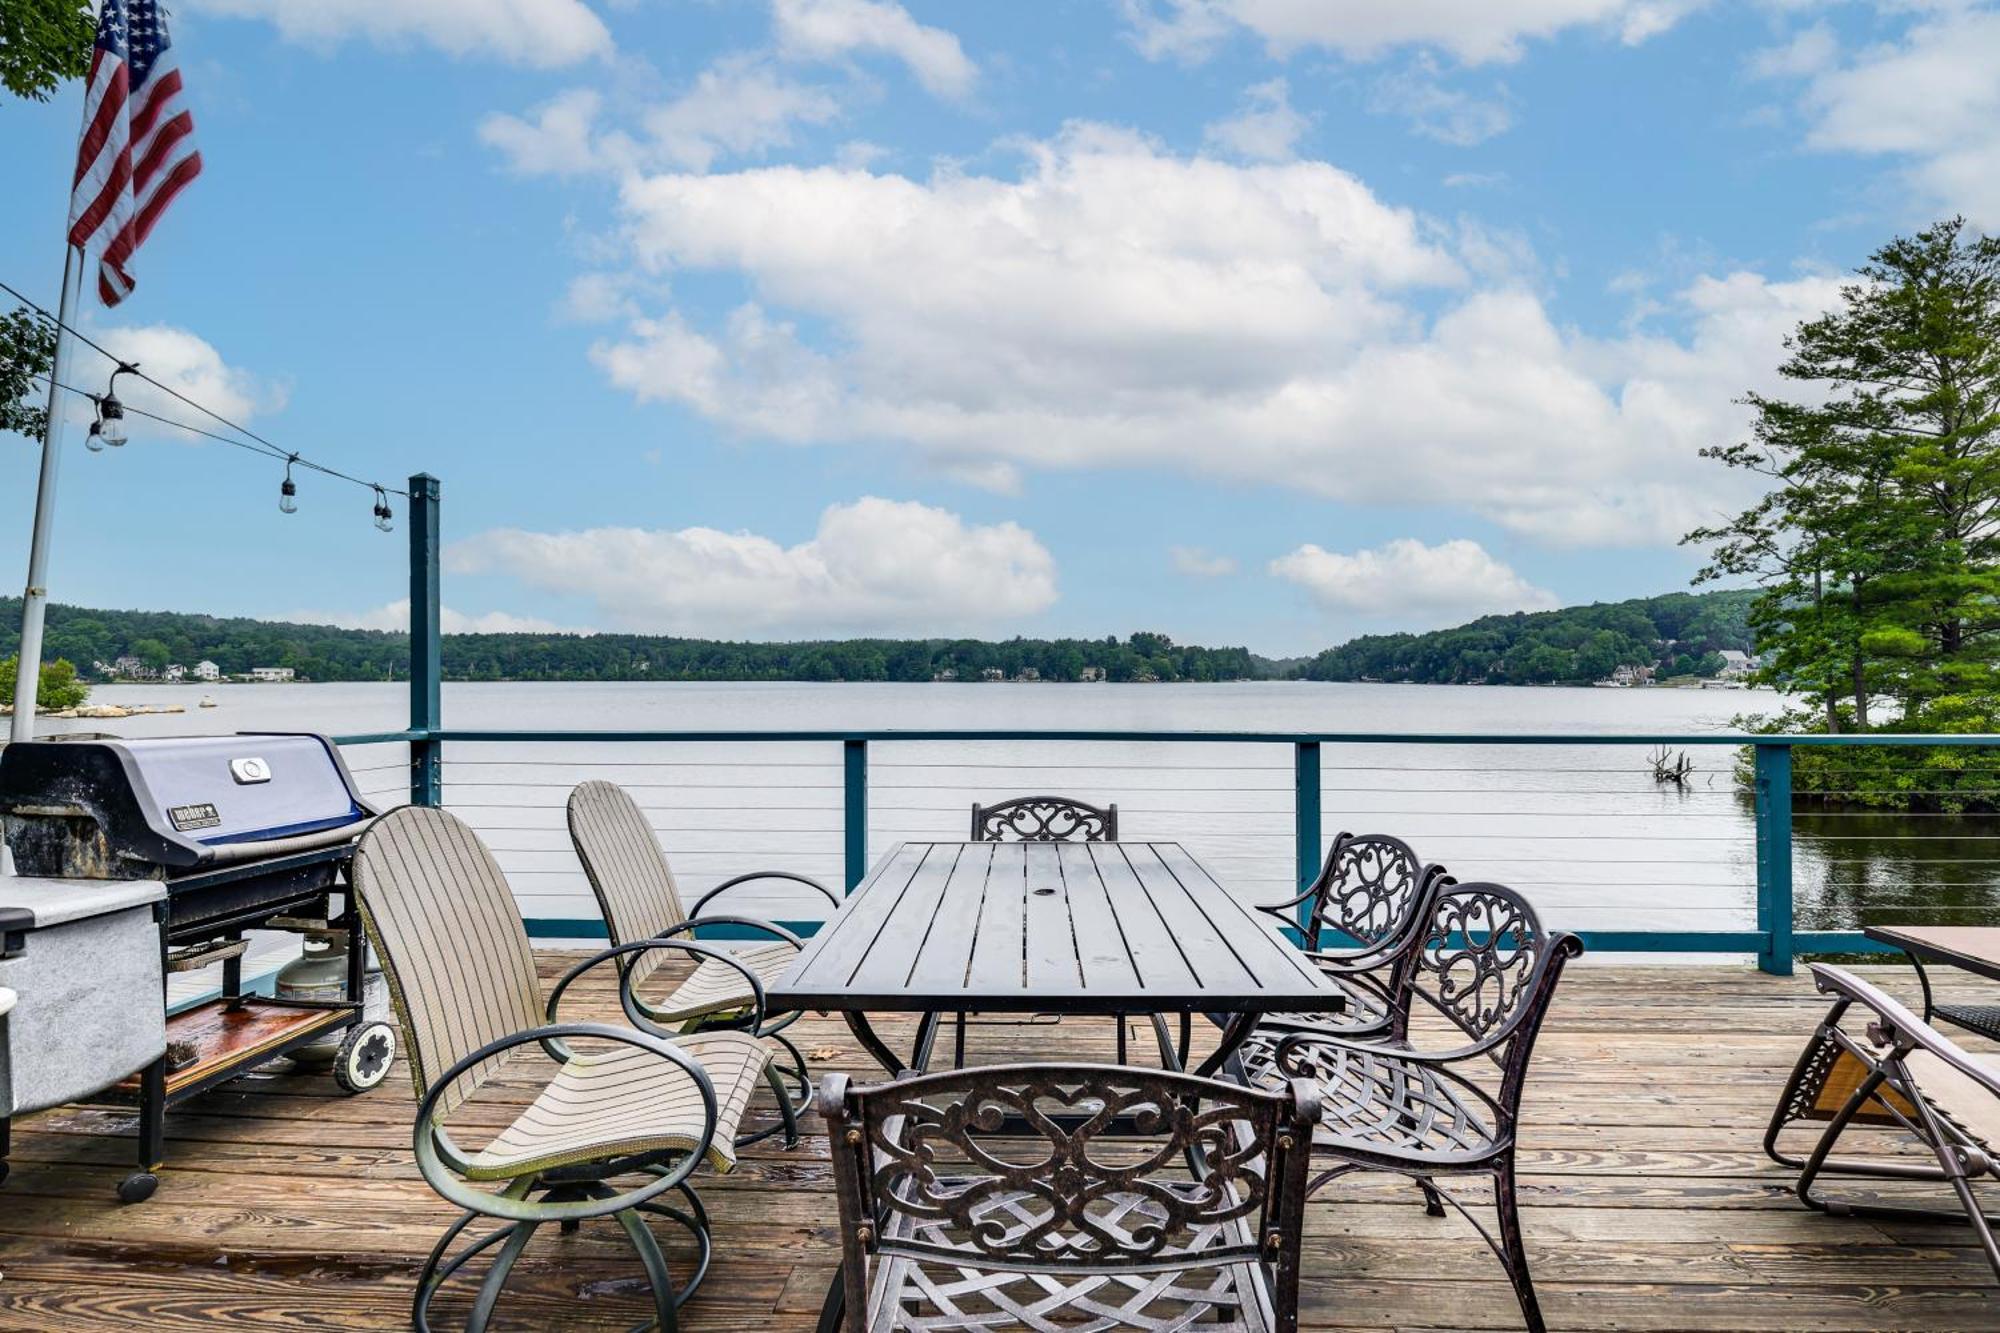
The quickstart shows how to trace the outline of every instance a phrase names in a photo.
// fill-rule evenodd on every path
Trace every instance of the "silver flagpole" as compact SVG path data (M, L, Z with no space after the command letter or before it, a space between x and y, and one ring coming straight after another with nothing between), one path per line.
M66 331L73 322L75 300L81 287L82 269L75 247L66 243L56 347L51 373L47 421L42 450L27 579L22 605L20 651L10 735L11 741L33 740L47 594L47 572L63 421L62 383L68 380L68 356L73 341Z

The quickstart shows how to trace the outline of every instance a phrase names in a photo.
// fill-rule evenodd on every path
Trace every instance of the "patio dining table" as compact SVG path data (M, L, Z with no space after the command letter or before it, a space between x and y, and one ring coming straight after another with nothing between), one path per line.
M891 1076L927 1066L940 1015L958 1012L1213 1016L1222 1024L1221 1037L1194 1072L1212 1077L1234 1054L1262 1014L1280 1011L1340 1012L1344 998L1271 922L1229 893L1196 859L1175 842L910 842L896 846L852 893L766 995L770 1010L840 1011L859 1041ZM869 1014L910 1013L922 1015L907 1063L873 1029ZM1157 1018L1163 1062L1178 1070L1186 1054L1174 1050Z

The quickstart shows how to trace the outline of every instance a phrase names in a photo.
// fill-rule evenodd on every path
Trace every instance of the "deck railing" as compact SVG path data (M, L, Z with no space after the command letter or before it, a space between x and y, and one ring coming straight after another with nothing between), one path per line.
M608 776L634 786L692 879L750 865L831 871L850 889L894 839L962 835L969 793L990 797L1048 788L1123 802L1131 836L1174 836L1185 827L1223 847L1221 873L1256 898L1273 899L1314 877L1335 828L1400 833L1457 873L1504 879L1523 860L1539 865L1552 893L1574 888L1571 916L1626 912L1685 919L1737 914L1727 897L1732 866L1755 870L1748 919L1716 928L1581 926L1593 950L1753 954L1764 971L1789 972L1798 953L1873 950L1857 929L1802 929L1795 926L1792 752L1828 745L1993 746L1995 738L1912 736L1771 737L1731 734L1428 734L986 729L882 729L863 731L649 730L485 730L440 728L340 738L371 796L456 808L493 840L511 874L567 876L566 894L524 890L534 931L543 937L601 934L569 860L560 812L570 787L587 776ZM1648 783L1642 751L1660 746L1716 754L1707 789L1642 809L1617 807ZM1565 765L1451 763L1469 753L1546 751L1557 746ZM1737 753L1749 749L1752 785L1746 799L1732 773ZM1571 829L1590 819L1607 821L1603 832L1545 832L1547 819ZM1578 762L1606 752L1631 754L1631 763ZM1562 775L1570 786L1533 786L1537 774ZM1219 750L1224 763L1191 762L1187 754ZM1670 825L1689 819L1708 832L1682 833ZM1445 763L1411 763L1410 754L1445 756ZM1538 875L1522 874L1518 886L1534 893ZM1359 782L1328 790L1328 774ZM1165 763L1140 757L1157 748Z
M1793 751L1827 746L1998 747L2000 736L1772 736L1724 733L1596 735L1070 729L654 730L609 731L460 729L444 725L440 682L439 483L422 474L411 479L412 725L406 730L340 738L364 787L376 798L459 808L491 837L511 875L547 877L561 889L523 892L532 928L544 937L601 935L562 835L559 813L569 786L584 776L618 776L655 794L648 809L677 842L676 863L727 872L778 858L833 871L850 890L865 875L871 855L904 836L954 836L954 818L974 799L1051 788L1102 800L1148 790L1167 797L1122 814L1130 835L1208 838L1227 882L1252 896L1275 898L1314 877L1333 828L1408 834L1421 852L1460 874L1508 880L1510 866L1535 866L1552 896L1567 890L1571 915L1651 914L1647 929L1574 923L1593 950L1754 955L1763 970L1788 973L1797 954L1873 950L1858 929L1796 926ZM1692 808L1644 806L1643 751L1660 747L1717 756ZM1604 833L1543 833L1535 820L1603 820ZM1734 760L1749 753L1749 828L1744 828ZM1494 764L1493 753L1562 755L1559 765ZM1518 795L1526 805L1494 810L1468 798ZM1685 929L1681 923L1702 914L1725 919L1717 928ZM2000 841L1983 831L1938 840ZM1985 856L1935 862L2000 866ZM1850 835L1828 834L1817 840L1836 850ZM1605 750L1629 761L1582 763ZM1413 764L1410 755L1445 756L1447 763ZM871 770L893 778L871 795ZM1439 775L1402 786L1396 779L1415 772ZM1519 874L1519 887L1535 892L1537 874ZM1549 867L1577 867L1574 878L1550 875ZM1524 785L1538 774L1551 775L1552 787ZM1673 833L1679 819L1707 832ZM1660 855L1586 855L1632 849ZM1329 790L1329 772L1353 781Z

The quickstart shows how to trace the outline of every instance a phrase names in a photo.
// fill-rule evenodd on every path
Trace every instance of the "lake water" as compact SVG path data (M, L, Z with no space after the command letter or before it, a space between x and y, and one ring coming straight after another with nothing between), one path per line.
M1746 929L1754 924L1754 832L1749 803L1732 782L1730 748L1691 748L1696 770L1686 789L1656 784L1643 746L1572 745L1332 744L1323 747L1323 829L1396 833L1463 879L1496 879L1523 888L1555 924L1584 929ZM1768 692L1416 686L1265 682L1213 685L614 683L446 684L444 714L453 728L562 730L975 728L1589 735L1730 731L1732 716L1776 709ZM597 915L564 833L563 802L574 783L593 776L625 782L650 812L688 893L747 868L782 868L840 882L842 762L836 744L700 744L447 745L445 802L488 838L530 918L577 921ZM896 742L870 746L870 855L906 838L963 836L971 803L1045 790L1118 805L1124 836L1177 838L1248 900L1289 897L1293 874L1292 753L1286 745ZM1797 817L1795 875L1801 928L1849 927L1861 920L1993 920L2000 901L1995 820L1825 812ZM329 684L196 687L100 687L96 702L185 704L187 714L47 725L136 736L262 729L311 729L344 735L400 728L407 714L406 685ZM359 784L384 803L401 798L407 747L374 745L349 753ZM739 906L789 919L822 915L809 900L775 889L746 895ZM219 707L194 709L205 692Z

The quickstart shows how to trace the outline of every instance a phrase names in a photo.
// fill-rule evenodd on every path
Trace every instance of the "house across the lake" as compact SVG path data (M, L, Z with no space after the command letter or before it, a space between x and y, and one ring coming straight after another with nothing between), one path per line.
M252 681L263 683L282 683L295 681L296 672L292 667L253 667L249 674Z

